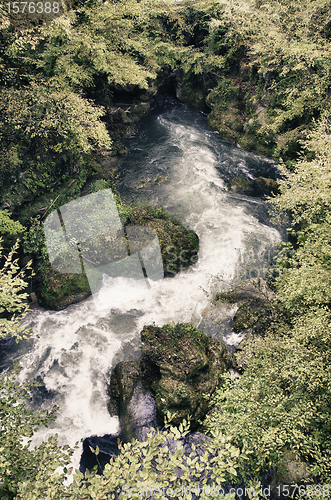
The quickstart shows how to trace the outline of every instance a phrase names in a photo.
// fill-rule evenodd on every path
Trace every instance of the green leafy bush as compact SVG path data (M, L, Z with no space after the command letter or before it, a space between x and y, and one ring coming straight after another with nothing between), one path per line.
M13 259L18 247L18 242L16 242L7 256L2 256L2 248L0 245L0 260L4 259L3 267L0 270L0 339L9 335L13 336L17 342L22 338L26 338L26 334L20 331L19 327L21 322L21 318L28 310L27 298L29 294L21 292L26 289L26 284L25 280L27 271L31 269L31 261L26 265L24 269L19 270L18 259Z

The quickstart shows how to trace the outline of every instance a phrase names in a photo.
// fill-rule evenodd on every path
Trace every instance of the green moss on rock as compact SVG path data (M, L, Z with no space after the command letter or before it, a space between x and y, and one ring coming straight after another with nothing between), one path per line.
M229 191L231 191L235 193L246 195L253 195L254 193L254 189L252 183L253 182L248 181L248 180L241 177L237 176L227 183L227 187Z
M273 179L262 177L258 177L255 182L263 191L263 194L267 194L268 195L272 194L276 195L279 194L279 185L277 181Z
M216 295L216 302L228 304L237 304L238 308L233 318L233 328L236 332L249 331L263 335L273 316L274 310L273 301L275 297L274 293L270 289L265 281L261 279L255 280L245 280L231 290L221 292Z
M221 374L231 366L231 358L224 344L207 336L193 325L188 323L174 325L170 324L163 327L145 326L140 336L143 342L142 355L142 363L148 367L147 371L154 367L154 372L159 371L159 377L151 381L150 386L155 394L158 421L162 424L165 415L169 410L172 415L172 423L177 426L182 420L190 415L192 428L196 428L200 420L204 418L208 410L210 397L221 382Z
M235 315L233 319L233 327L236 332L240 332L254 327L258 321L264 313L265 305L265 301L261 299L257 298L249 300L239 308Z
M110 403L108 406L109 411L112 416L125 412L126 406L132 396L141 374L140 361L123 361L118 363L113 371L111 378L109 389L109 394L111 397Z
M180 75L177 80L176 91L176 95L177 99L195 109L202 111L207 111L206 101L205 103L206 94L203 87L204 87L203 82L199 81L196 75L189 77L182 75Z
M43 280L39 296L39 302L43 307L54 310L62 310L71 304L76 303L86 298L91 295L90 287L87 278L84 274L63 274L52 270L50 266L43 272Z
M178 220L169 216L166 212L161 209L155 209L151 207L141 207L132 209L127 218L126 225L138 225L153 228L156 232L158 236L160 245L163 263L164 271L166 277L171 277L198 261L199 239L195 232L182 226Z

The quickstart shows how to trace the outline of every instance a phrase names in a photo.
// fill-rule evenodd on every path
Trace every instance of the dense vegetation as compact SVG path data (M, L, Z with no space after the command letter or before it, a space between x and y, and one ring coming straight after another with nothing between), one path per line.
M210 0L175 4L171 2L146 0L99 2L82 2L51 21L34 19L30 22L9 18L1 5L0 50L1 84L0 93L0 233L3 238L4 254L0 280L1 337L8 335L21 336L17 315L24 312L24 282L10 249L19 235L22 243L19 249L22 266L33 256L35 268L44 264L41 244L40 221L46 214L90 189L94 182L110 182L115 174L104 169L101 159L107 151L117 152L122 150L121 138L131 131L138 116L147 111L159 84L175 69L177 95L184 102L209 112L209 124L223 136L259 153L279 159L281 166L280 194L272 199L276 216L291 213L290 243L285 244L273 272L273 282L278 299L270 305L273 315L263 334L248 337L237 361L243 372L235 383L229 379L215 397L214 405L204 423L205 431L216 435L206 452L195 464L197 473L207 472L208 452L218 457L213 463L215 478L233 478L235 474L260 479L263 472L273 466L280 467L290 451L304 466L307 483L328 483L331 473L331 401L330 266L331 150L330 133L331 3L326 0L255 0ZM156 447L163 438L154 435L147 443L126 444L119 459L107 466L104 476L76 474L72 485L64 490L62 476L52 474L60 464L69 463L71 450L57 448L55 437L32 452L22 444L20 436L30 436L38 425L52 419L55 415L33 415L25 409L22 398L30 389L21 386L12 378L1 377L0 424L0 498L34 499L39 498L111 498L110 493L125 484L132 485L139 479L144 486L173 480L172 469L183 458L174 454L167 459L168 449ZM152 454L158 454L159 477L151 468Z

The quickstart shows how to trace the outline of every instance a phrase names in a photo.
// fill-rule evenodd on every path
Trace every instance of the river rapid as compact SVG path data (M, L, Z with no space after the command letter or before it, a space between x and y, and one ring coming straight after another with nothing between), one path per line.
M33 338L9 347L2 352L1 367L5 371L16 358L21 365L20 381L42 379L46 388L35 390L33 404L36 410L49 409L56 403L59 407L56 421L38 431L32 444L37 444L57 431L60 444L70 444L92 435L114 434L119 430L118 418L110 416L107 410L107 386L112 367L121 360L138 359L140 351L140 332L144 325L154 322L158 327L170 322L192 322L199 326L204 310L210 307L210 302L216 291L227 288L235 280L259 276L263 278L274 254L273 247L285 237L281 228L276 228L269 222L268 207L261 199L243 196L227 191L226 182L239 175L250 180L260 175L276 178L277 167L274 162L243 151L232 144L221 139L218 134L208 129L206 117L169 97L160 97L155 107L141 122L135 135L128 140L128 152L121 164L122 177L119 187L122 197L130 203L140 203L147 199L153 204L162 205L184 225L197 233L200 240L199 260L188 269L174 276L154 283L149 291L127 278L105 278L99 297L104 307L101 311L96 309L92 297L59 312L48 311L38 308L29 313L23 324L33 328ZM222 332L229 344L236 344L242 337L233 333L230 327ZM81 449L73 456L73 463L78 469Z

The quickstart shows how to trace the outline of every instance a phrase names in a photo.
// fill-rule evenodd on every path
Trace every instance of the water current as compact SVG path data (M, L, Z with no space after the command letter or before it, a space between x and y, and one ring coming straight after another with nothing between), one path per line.
M268 207L262 200L229 192L225 184L232 178L239 175L251 180L260 175L276 178L277 167L274 162L243 151L232 144L221 139L217 133L209 130L205 116L170 98L163 97L149 114L141 121L138 131L128 141L129 151L121 164L122 177L118 188L127 202L139 203L147 199L153 204L162 205L184 225L197 233L200 240L199 261L173 278L167 278L155 283L150 290L135 294L140 285L127 278L106 279L99 296L105 307L102 311L96 310L92 297L59 312L47 311L41 308L34 309L25 319L25 325L33 327L33 338L6 350L2 356L2 369L6 369L15 358L22 366L20 380L43 380L46 388L35 391L34 409L48 409L56 403L59 407L56 421L36 434L33 445L57 432L60 444L71 444L87 436L117 433L119 419L110 416L107 410L107 385L112 367L120 360L138 358L140 350L140 331L144 325L154 322L158 327L170 322L193 322L200 325L203 311L210 306L210 301L216 291L227 287L237 278L264 277L264 269L273 258L272 247L284 237L281 228L276 228L269 222ZM222 333L229 344L238 342L241 337L233 333L230 327ZM81 449L73 458L74 465L78 468Z

